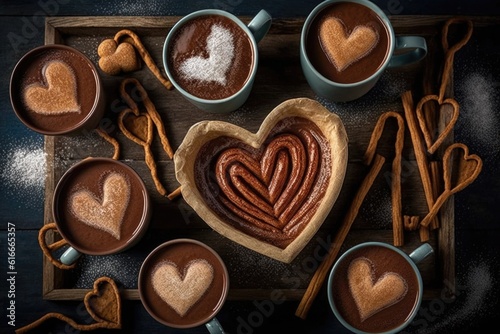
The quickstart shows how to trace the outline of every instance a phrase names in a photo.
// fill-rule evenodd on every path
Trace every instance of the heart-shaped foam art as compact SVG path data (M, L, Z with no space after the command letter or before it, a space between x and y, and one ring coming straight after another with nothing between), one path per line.
M317 102L306 98L287 100L278 106L266 117L257 133L252 133L233 124L219 121L206 121L196 124L189 130L174 157L176 176L181 185L183 198L209 226L226 237L250 249L286 263L291 262L315 234L331 210L340 192L344 179L347 163L347 136L341 119Z
M360 25L355 27L349 35L344 24L340 19L333 17L327 17L321 22L319 30L319 38L323 50L339 72L343 71L349 66L367 55L372 51L377 44L379 39L378 33L372 28L368 26Z
M98 63L100 68L106 73L112 75L116 75L122 72L131 72L140 69L141 63L137 56L133 45L127 42L123 42L119 44L113 39L106 39L99 44L98 51L98 55L101 57Z
M157 265L152 274L151 283L155 291L161 298L165 302L177 312L180 316L184 316L189 310L195 304L200 300L212 283L214 275L213 267L204 259L197 259L189 262L181 273L175 263L169 261L165 261Z
M121 226L123 222L125 213L130 197L130 185L126 177L116 172L108 174L103 182L102 195L102 200L89 191L84 189L78 190L71 195L70 202L71 212L81 221L90 226L101 230L112 235L116 239L120 240L121 230Z
M353 260L350 264L348 270L348 281L350 290L357 306L360 314L361 321L363 321L380 311L398 302L406 295L408 288L406 281L399 274L392 272L384 272L377 280L374 273L373 263L367 258L361 257Z
M74 73L70 66L61 61L51 61L44 66L43 71L43 75L46 85L39 83L32 84L26 87L23 93L24 102L29 109L36 113L47 115L58 115L68 113L80 113L80 106L77 99L77 85Z
M189 79L192 79L209 82L214 81L225 86L226 82L226 74L232 64L234 56L234 47L233 36L229 30L219 25L212 25L210 34L207 38L206 44L207 48L208 58L197 55L187 59L180 65L180 72Z

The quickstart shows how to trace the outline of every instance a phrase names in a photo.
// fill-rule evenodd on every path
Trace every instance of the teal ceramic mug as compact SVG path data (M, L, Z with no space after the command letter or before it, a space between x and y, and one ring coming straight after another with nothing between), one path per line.
M332 311L340 322L348 329L354 333L360 334L377 333L389 334L398 333L411 323L418 311L422 301L423 291L423 281L417 264L433 253L433 249L427 242L421 245L408 255L398 248L386 243L376 242L366 242L353 247L348 250L337 260L330 273L327 288L328 298Z
M318 95L336 102L342 102L354 100L364 95L371 90L386 69L404 66L418 62L428 53L425 38L417 36L396 36L390 21L383 11L369 0L327 0L315 7L306 19L302 30L300 42L300 59L303 72L310 87Z
M163 61L166 73L175 88L179 91L181 95L197 107L208 112L223 113L233 111L243 105L251 92L258 65L258 51L257 44L267 33L270 27L272 19L266 11L262 10L246 25L235 16L225 11L212 9L207 9L194 12L182 18L172 27L165 40L163 51Z

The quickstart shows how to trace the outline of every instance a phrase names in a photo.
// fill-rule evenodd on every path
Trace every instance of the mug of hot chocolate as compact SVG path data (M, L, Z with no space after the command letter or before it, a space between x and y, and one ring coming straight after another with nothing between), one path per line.
M229 278L226 266L220 256L210 247L199 241L191 239L174 239L161 244L148 255L142 265L139 273L138 286L141 302L151 316L159 322L168 327L184 329L191 328L205 324L210 333L225 333L216 316L224 304L228 293L229 285Z
M394 68L415 63L424 58L427 52L427 45L424 37L414 36L396 36L390 21L383 11L369 0L327 0L315 7L306 19L302 30L300 42L300 59L303 72L312 90L319 96L338 102L342 102L354 100L366 94L376 83L384 71L388 68Z
M10 81L10 97L13 110L21 121L32 130L45 135L69 135L96 128L105 112L105 99L103 87L98 71L88 57L76 49L65 45L52 44L38 47L25 54L17 63L12 73Z
M398 248L387 243L375 242L366 242L353 247L344 253L336 262L329 275L327 290L329 303L337 319L349 330L358 334L366 334L370 333L387 334L398 333L411 323L418 311L422 300L423 292L423 281L417 264L433 253L433 248L425 242L408 255Z
M52 262L72 265L82 254L95 255L104 255L115 254L128 249L137 243L147 231L151 216L151 208L150 199L145 185L139 175L129 166L117 160L106 158L87 158L77 163L68 169L57 183L53 196L53 214L57 230L70 247L64 252L58 260Z
M180 93L186 99L202 110L221 113L236 110L247 100L252 88L257 69L258 61L257 43L265 36L271 25L271 17L265 10L261 10L251 21L248 26L235 16L225 11L208 9L197 11L186 16L179 20L170 31L165 41L163 52L163 59L165 70L173 85Z

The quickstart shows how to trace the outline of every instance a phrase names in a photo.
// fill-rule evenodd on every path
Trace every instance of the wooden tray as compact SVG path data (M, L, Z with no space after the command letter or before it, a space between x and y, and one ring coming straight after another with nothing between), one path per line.
M154 201L153 221L148 234L136 247L122 254L100 258L84 256L74 271L60 271L44 258L43 295L46 300L81 300L96 277L109 275L123 287L123 299L138 299L136 280L141 262L152 249L164 241L180 237L186 237L201 240L216 250L226 262L231 278L230 299L268 299L278 291L287 299L300 299L328 247L367 169L361 161L375 123L382 112L393 110L403 113L400 96L405 90L413 90L415 104L422 95L423 83L436 78L442 61L439 42L442 26L447 17L398 16L391 19L397 34L414 34L426 37L430 53L424 62L396 71L387 71L376 86L368 95L354 102L337 104L316 97L307 84L301 70L299 60L299 39L304 19L275 19L267 36L259 44L259 66L253 90L246 104L235 112L223 115L207 113L197 109L182 98L178 92L166 90L146 68L131 74L142 82L161 115L173 148L178 148L189 127L196 122L207 119L225 120L255 132L268 112L285 100L298 97L316 98L343 119L349 138L349 162L344 186L337 202L319 232L291 264L284 264L251 251L221 236L209 228L181 198L171 201L160 196L153 184L149 170L144 162L143 148L127 140L119 130L112 132L121 145L121 159L136 170L143 178ZM80 50L97 64L97 46L104 38L111 38L123 27L137 32L161 69L161 56L164 40L171 27L180 17L54 17L46 19L45 44L60 43L70 45ZM386 165L367 197L356 221L343 246L343 250L358 243L371 240L392 243L389 182L395 129L390 126L382 138L378 152L388 157ZM419 266L423 274L426 298L440 297L443 292L452 295L455 287L454 200L450 199L441 214L441 227L431 232L430 242L437 254L425 260ZM62 173L73 164L89 156L112 156L112 147L93 132L72 137L45 137L45 146L48 162L45 201L45 224L52 221L51 205L54 188ZM406 134L403 171L403 214L425 216L427 209L409 135ZM173 162L165 155L157 137L152 145L162 181L169 192L179 187L174 175ZM116 128L116 112L122 103L118 97L118 84L125 76L113 77L103 74L110 109L104 120ZM406 232L403 250L409 252L421 243L417 232ZM52 241L58 236L51 235Z

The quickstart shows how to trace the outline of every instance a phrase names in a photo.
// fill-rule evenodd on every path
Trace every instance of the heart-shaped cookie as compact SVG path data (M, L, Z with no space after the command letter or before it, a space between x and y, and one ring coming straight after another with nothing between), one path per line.
M359 25L354 28L350 34L346 30L344 23L340 19L333 17L326 17L321 23L319 29L319 37L322 48L330 60L340 73L349 66L367 55L374 49L378 42L379 38L378 33L371 27L363 25Z
M445 99L440 103L438 95L427 95L422 98L417 105L416 112L420 127L429 153L434 153L451 132L458 119L459 113L459 105L457 101L452 98ZM428 128L424 112L424 108L427 103L432 103L437 102L440 108L427 108L428 112L444 112L442 108L447 108L451 114L451 117L449 121L441 132L436 134Z
M230 67L231 67L234 56L234 43L232 33L227 29L219 25L213 25L206 42L206 50L208 54L208 58L197 55L187 59L182 63L180 65L179 69L183 76L189 79L211 82L214 81L222 85L226 85L226 74Z
M81 109L77 97L77 82L73 71L71 67L62 61L50 61L43 69L43 75L46 85L39 83L32 84L26 87L23 93L24 102L29 109L36 113L47 115L57 115L69 113L80 113Z
M100 58L98 63L100 68L106 73L110 75L116 75L122 72L131 72L140 69L141 63L136 54L134 46L126 42L117 43L114 39L105 39L98 47L98 54Z
M406 281L399 274L392 272L385 272L377 279L374 274L373 264L368 258L361 257L353 260L350 264L348 270L348 281L350 291L358 308L362 322L376 313L398 302L406 295L408 288Z
M161 262L154 270L151 279L151 283L155 291L161 298L165 302L177 312L181 316L186 315L190 308L199 301L208 289L213 281L214 273L213 267L204 259L197 259L189 262L181 273L175 263L168 261Z
M81 221L90 226L101 230L112 235L116 239L120 240L121 231L121 227L125 213L130 197L130 185L126 177L118 173L114 172L106 176L102 188L102 199L87 190L83 189L77 191L71 195L70 202L71 212Z
M270 257L287 263L292 261L317 231L331 210L340 192L343 182L347 164L347 136L340 118L315 101L305 98L287 100L278 106L266 117L257 133L251 133L242 128L229 123L217 121L207 121L196 124L190 129L175 154L174 159L177 180L181 183L183 197L205 222L219 233L240 244Z
M121 328L121 302L119 292L115 282L111 279L107 277L101 277L94 282L93 290L89 291L84 298L84 303L87 310L94 320L103 325L105 325L100 327L111 328Z

